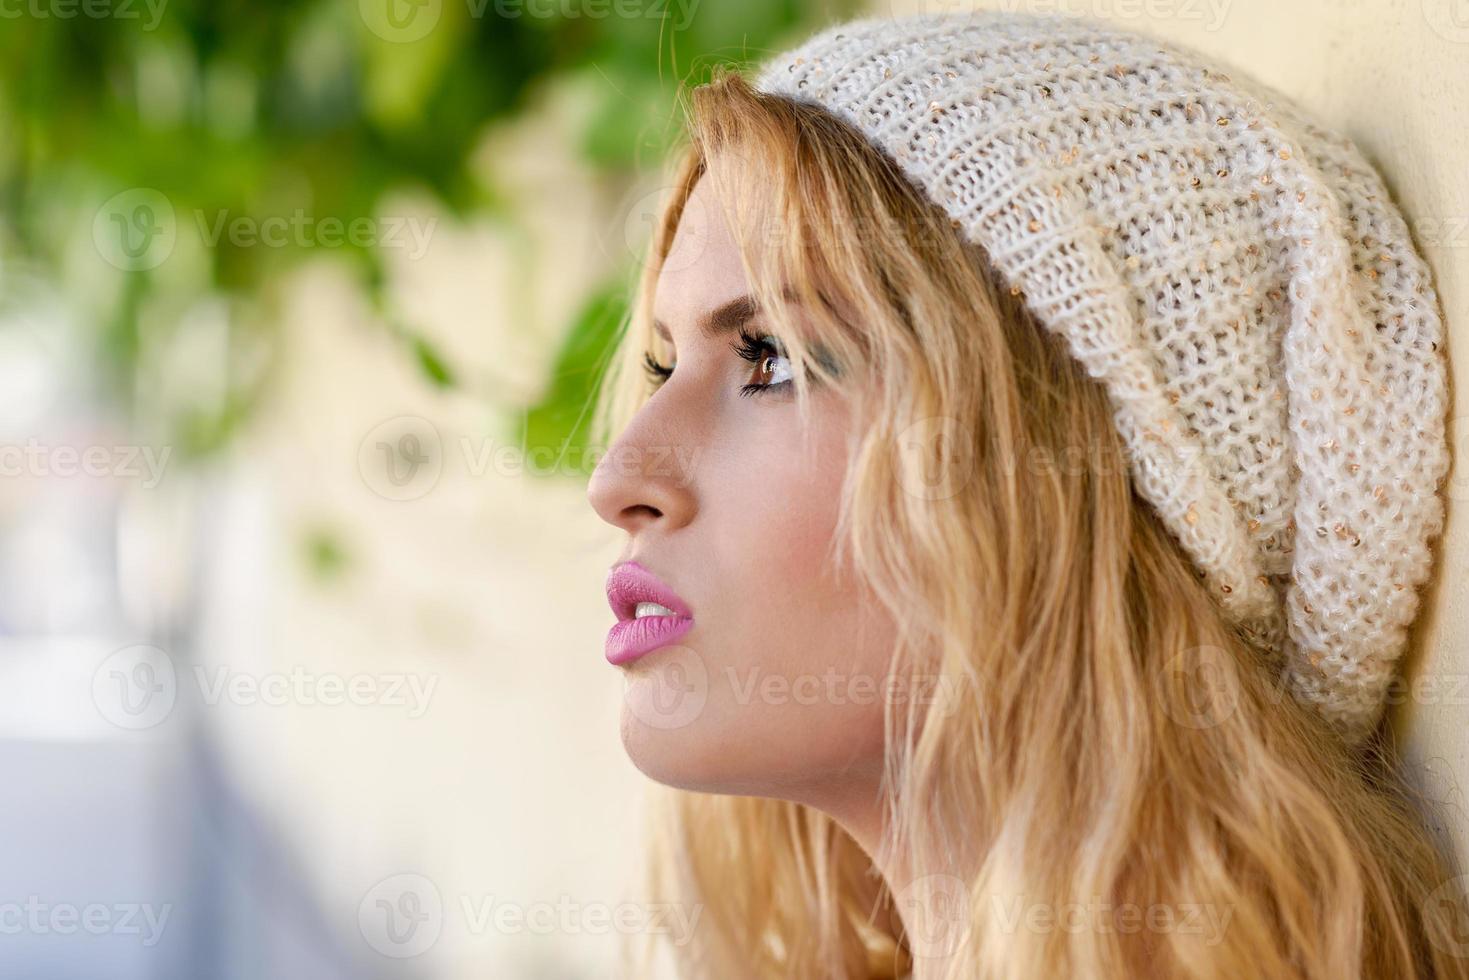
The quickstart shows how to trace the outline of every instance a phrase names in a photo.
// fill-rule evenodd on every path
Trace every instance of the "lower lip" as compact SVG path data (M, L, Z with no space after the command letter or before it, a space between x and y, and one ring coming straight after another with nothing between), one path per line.
M606 636L605 657L612 665L622 665L670 643L685 634L695 624L692 618L681 616L651 616L642 618L620 621L612 626Z

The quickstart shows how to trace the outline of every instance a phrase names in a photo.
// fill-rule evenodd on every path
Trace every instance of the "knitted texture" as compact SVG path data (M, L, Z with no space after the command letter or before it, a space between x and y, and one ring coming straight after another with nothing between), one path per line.
M999 278L1107 390L1136 487L1175 535L1229 619L1272 659L1284 684L1356 745L1376 726L1431 564L1429 541L1442 531L1443 505L1436 493L1448 467L1443 327L1431 278L1378 174L1349 140L1310 121L1281 94L1182 47L1074 17L977 12L854 20L824 30L760 67L756 88L822 106L864 133L987 254Z

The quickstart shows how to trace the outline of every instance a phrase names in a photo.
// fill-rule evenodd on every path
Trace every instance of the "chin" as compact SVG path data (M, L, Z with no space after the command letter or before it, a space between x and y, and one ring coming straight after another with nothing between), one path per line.
M634 766L651 779L674 788L704 792L728 792L732 778L729 736L712 731L712 719L696 718L683 725L663 725L657 717L649 722L647 707L653 698L641 687L651 682L644 679L631 679L623 702L620 723L621 741L625 752Z
M778 798L805 802L823 797L834 786L871 774L875 782L882 755L881 717L860 719L871 730L866 737L856 737L863 728L851 717L822 717L811 731L791 727L787 718L771 718L756 710L715 710L715 705L681 724L668 724L669 717L655 715L648 721L648 706L671 703L657 700L658 681L649 677L630 678L623 702L620 723L621 744L633 765L652 780L673 788L697 792ZM845 733L832 739L831 732Z

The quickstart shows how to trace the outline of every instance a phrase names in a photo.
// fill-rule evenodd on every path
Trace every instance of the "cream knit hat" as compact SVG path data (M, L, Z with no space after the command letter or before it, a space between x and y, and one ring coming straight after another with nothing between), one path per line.
M1432 562L1428 542L1442 531L1443 506L1436 493L1448 466L1443 328L1430 275L1376 172L1350 141L1310 122L1285 96L1180 47L1072 17L978 12L854 20L827 29L762 66L755 87L822 106L862 131L989 256L1001 279L1108 390L1137 488L1175 533L1232 622L1278 661L1284 682L1355 744L1374 729Z

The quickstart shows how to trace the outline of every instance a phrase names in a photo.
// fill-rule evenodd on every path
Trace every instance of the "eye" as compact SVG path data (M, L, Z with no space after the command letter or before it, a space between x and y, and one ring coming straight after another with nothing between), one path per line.
M754 365L757 379L740 387L741 396L763 393L788 386L792 383L791 367L780 343L775 337L768 335L757 337L741 328L740 341L730 345L740 357Z
M643 361L644 367L652 384L656 388L669 378L673 372L674 366L665 366L658 362L650 352L645 351Z

